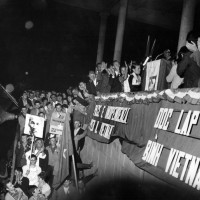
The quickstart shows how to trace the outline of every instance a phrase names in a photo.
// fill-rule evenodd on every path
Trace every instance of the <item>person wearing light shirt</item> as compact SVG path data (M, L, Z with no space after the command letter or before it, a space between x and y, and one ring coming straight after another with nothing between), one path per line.
M29 180L29 185L34 185L38 186L39 182L38 181L38 175L41 171L41 169L37 164L36 166L37 158L33 153L30 157L30 164L26 164L28 165L23 166L22 171L23 169L23 176L28 178Z

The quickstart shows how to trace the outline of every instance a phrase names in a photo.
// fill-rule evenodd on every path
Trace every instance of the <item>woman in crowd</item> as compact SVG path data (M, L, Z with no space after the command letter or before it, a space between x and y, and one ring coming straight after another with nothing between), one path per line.
M85 99L89 97L89 94L86 88L86 83L82 82L80 82L79 85L79 91L80 89L79 96L80 98Z

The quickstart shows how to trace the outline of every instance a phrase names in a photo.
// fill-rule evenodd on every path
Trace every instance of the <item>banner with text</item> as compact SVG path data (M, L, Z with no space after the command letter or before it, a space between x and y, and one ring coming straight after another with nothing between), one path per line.
M109 143L113 139L117 137L122 138L122 152L126 154L135 164L137 166L159 178L173 185L182 186L187 189L196 191L200 190L200 153L199 149L200 145L200 119L200 109L199 105L185 104L178 103L177 101L169 101L171 98L164 98L164 95L158 102L139 103L129 102L125 100L120 102L118 98L112 101L108 100L103 101L95 100L96 105L94 109L90 111L91 119L89 127L88 136L101 142Z

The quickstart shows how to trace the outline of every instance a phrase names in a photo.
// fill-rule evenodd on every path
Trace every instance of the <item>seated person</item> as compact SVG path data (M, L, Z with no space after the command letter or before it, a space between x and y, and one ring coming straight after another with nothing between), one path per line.
M25 178L22 173L23 173L22 168L19 167L15 169L15 181L14 185L16 188L20 188L25 194L27 197L28 195L29 180L26 176Z
M28 198L20 188L15 188L13 184L9 181L6 183L6 190L8 191L5 196L5 200L14 200L12 199L17 200L28 200Z
M46 200L46 197L45 199L44 195L41 194L40 191L37 186L30 186L29 190L31 197L30 196L29 200Z

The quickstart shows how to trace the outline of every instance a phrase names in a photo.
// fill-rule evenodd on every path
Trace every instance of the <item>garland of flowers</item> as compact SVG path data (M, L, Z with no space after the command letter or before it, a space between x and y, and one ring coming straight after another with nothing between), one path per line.
M95 97L95 101L100 101L102 102L107 101L120 100L121 102L125 101L130 104L139 103L147 103L158 102L161 100L167 100L171 102L183 103L187 103L191 104L196 105L200 104L200 88L188 88L186 89L178 89L174 90L172 89L168 89L160 91L150 91L152 92L145 91L134 93L118 93L106 94L102 94L98 96Z

